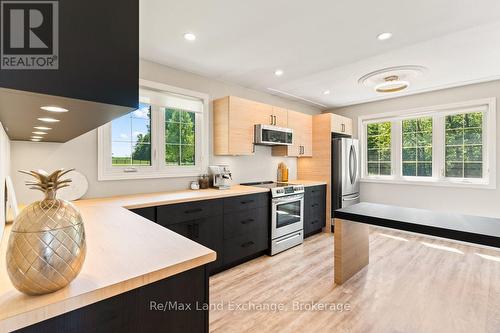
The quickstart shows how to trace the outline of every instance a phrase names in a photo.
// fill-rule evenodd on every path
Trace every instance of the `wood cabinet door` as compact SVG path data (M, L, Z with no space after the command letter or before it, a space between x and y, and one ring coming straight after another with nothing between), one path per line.
M312 157L313 155L312 138L312 116L307 114L303 114L301 115L302 121L301 120L302 127L301 125L302 130L301 137L302 152L301 156L308 157Z
M280 107L273 106L272 109L272 114L275 120L273 124L276 126L283 127L289 127L288 114L288 110Z
M301 148L303 140L303 130L302 123L304 118L302 113L290 110L288 113L288 126L293 129L293 144L290 146L288 146L288 156L293 157L297 157L301 155Z
M269 105L231 96L230 98L229 113L229 125L228 129L229 133L229 154L234 155L250 155L254 153L254 149L253 145L254 139L254 124L270 124L270 122L272 111L272 106Z
M288 110L288 126L293 129L294 133L294 138L293 145L288 147L288 156L294 157L305 156L312 156L312 116L304 113Z
M334 114L332 114L331 119L331 124L332 132L337 133L349 135L352 135L352 119L338 115Z

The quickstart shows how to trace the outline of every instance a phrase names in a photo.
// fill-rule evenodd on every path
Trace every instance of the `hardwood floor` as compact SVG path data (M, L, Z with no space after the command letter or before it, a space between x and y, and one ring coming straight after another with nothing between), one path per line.
M427 332L468 332L500 332L500 251L483 248L372 227L370 234L370 264L342 286L334 286L333 281L333 235L322 233L307 239L304 244L273 257L264 256L211 277L210 282L210 301L213 307L220 307L210 311L210 332ZM298 310L293 308L295 302L317 302L329 305L341 304L345 311L325 310ZM280 304L287 309L273 312L272 304ZM248 310L234 309L237 304L252 308Z

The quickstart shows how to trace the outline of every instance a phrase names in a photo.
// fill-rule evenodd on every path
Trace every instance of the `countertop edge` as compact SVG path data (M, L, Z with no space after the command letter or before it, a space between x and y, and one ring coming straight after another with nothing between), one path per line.
M215 260L216 256L215 250L201 256L169 266L159 270L145 274L98 289L83 294L68 298L62 301L54 303L3 319L0 323L0 331L14 331L58 316L83 307L87 306L123 293L164 279L206 264ZM128 284L124 289L123 284ZM43 313L40 315L41 309L43 309Z

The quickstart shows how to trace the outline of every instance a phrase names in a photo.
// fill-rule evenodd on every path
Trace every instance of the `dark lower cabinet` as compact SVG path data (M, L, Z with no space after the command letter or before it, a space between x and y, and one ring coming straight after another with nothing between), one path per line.
M222 216L214 216L168 225L167 228L200 244L214 250L217 254L217 260L207 265L209 273L217 271L222 265L223 261L222 257L223 249L223 233Z
M325 225L326 215L326 185L318 185L320 186L305 187L304 208L304 232L305 238L313 234L320 232Z
M207 265L209 274L214 274L265 252L269 246L269 193L260 193L219 199L207 200L145 208L134 209L130 210L175 232L209 248L217 252L217 260Z
M203 306L209 304L208 283L208 274L204 265L193 269L98 302L27 327L16 331L26 333L86 333L90 332L105 333L136 333L149 332L190 333L208 332L208 310Z

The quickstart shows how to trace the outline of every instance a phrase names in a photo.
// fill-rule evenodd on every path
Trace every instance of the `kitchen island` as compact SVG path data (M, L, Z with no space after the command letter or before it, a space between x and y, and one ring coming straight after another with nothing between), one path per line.
M371 225L427 235L492 247L500 248L500 219L451 213L438 212L422 209L408 208L363 202L358 204L335 210L335 283L342 284L369 264L369 225Z
M30 296L22 294L13 287L4 268L0 273L0 332L22 329L27 332L84 332L100 327L101 331L139 332L154 328L161 331L165 327L174 332L199 332L208 330L208 309L195 309L196 305L202 306L208 302L208 276L205 266L216 259L215 252L128 210L130 208L140 208L265 192L263 189L243 186L236 186L227 191L213 190L181 191L84 200L74 202L82 214L86 230L87 256L81 272L70 285L54 293L40 296ZM162 311L165 301L177 301L181 304L191 304L192 311ZM5 255L9 231L7 227L0 249L0 266L5 267Z

